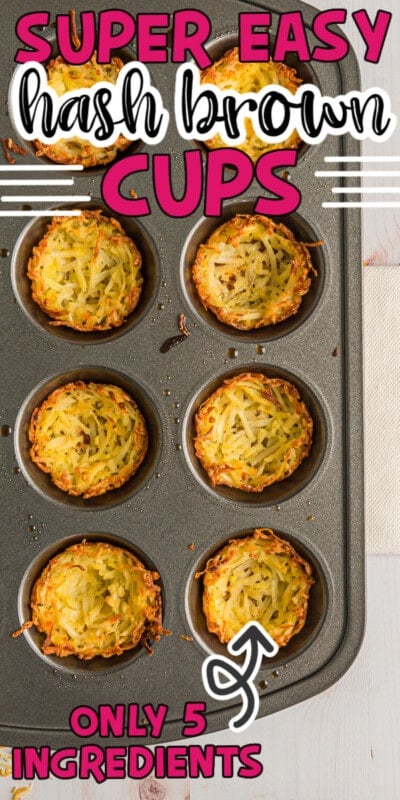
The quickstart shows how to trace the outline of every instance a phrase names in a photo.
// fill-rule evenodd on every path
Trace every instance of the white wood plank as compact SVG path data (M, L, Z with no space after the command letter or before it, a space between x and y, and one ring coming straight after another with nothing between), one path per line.
M185 779L155 779L149 776L149 778L137 781L127 779L121 780L110 780L98 785L93 779L82 781L78 779L62 780L55 779L26 781L13 781L11 777L0 778L0 800L11 800L11 793L12 787L31 787L28 793L22 795L21 800L109 800L113 798L117 800L189 800L189 781Z
M400 340L400 316L398 312L400 301L399 267L372 267L364 268L365 312L364 339L365 405L365 458L366 530L368 552L383 553L400 553L400 542L398 516L398 502L400 483L400 461L398 455L398 437L394 436L400 415L400 395L398 389L400 381L400 361L398 344Z

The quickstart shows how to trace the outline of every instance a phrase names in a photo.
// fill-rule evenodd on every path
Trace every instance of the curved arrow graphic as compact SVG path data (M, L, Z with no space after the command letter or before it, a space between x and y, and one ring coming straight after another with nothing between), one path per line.
M261 625L257 622L248 622L233 638L229 643L226 649L233 655L245 653L244 663L240 666L225 656L210 656L203 662L202 671L202 679L205 690L213 699L224 700L242 696L242 708L238 715L232 718L229 723L229 728L235 732L243 731L253 722L257 715L259 708L259 695L254 682L257 676L264 656L271 658L276 655L279 650L278 646Z

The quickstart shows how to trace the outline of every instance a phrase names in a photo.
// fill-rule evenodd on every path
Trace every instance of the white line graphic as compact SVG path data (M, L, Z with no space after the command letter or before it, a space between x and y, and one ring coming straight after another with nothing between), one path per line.
M45 177L37 179L17 178L15 173L41 173L45 175L63 172L73 173L80 172L84 169L83 165L33 165L18 164L14 165L0 165L0 186L12 187L28 187L41 186L49 188L51 186L74 186L74 177L52 179ZM14 204L19 203L44 203L51 202L64 203L91 202L91 195L16 195L1 195L0 203ZM16 211L10 210L6 211L0 210L0 217L52 217L55 213L53 209L40 210L28 209L23 209ZM81 210L76 208L68 210L57 210L57 216L81 216Z
M31 172L38 171L45 172L74 171L81 171L84 169L83 165L69 166L71 165L25 165L20 164L16 165L0 165L0 171L11 172Z
M13 195L4 195L0 197L1 202L17 203L18 202L90 202L92 196L88 195L76 196L48 195Z
M358 202L344 201L342 202L326 202L322 203L322 208L400 208L400 202L389 202L381 201L383 202L364 201Z
M391 168L391 165L400 165L400 156L385 156L324 156L324 162L328 164L343 165L344 169L317 170L314 174L316 178L363 178L388 178L392 181L400 176L400 170ZM322 202L322 208L399 208L400 204L394 200L390 201L379 200L379 195L399 195L400 187L391 185L385 186L345 186L334 186L330 189L332 194L341 195L360 195L360 201ZM371 201L362 200L362 195L376 195L378 199ZM377 164L387 165L389 169L376 169ZM362 168L364 164L373 164L375 169ZM358 165L360 169L345 168L349 165Z
M400 171L386 170L341 170L337 171L333 170L328 170L324 171L315 171L315 177L400 177Z
M55 210L38 210L24 211L20 210L16 211L0 211L0 217L28 217L32 216L37 217L46 216L53 217L55 213L59 216L80 216L82 212L80 209L66 210L65 211L61 210L53 211Z
M400 193L400 187L338 187L334 187L330 190L335 194L376 194L378 193L389 194L393 193L394 194Z
M325 163L392 163L400 163L400 156L325 156L324 159Z
M61 180L45 179L0 179L0 185L3 186L70 186L74 186L74 179L72 178L70 179L59 179Z

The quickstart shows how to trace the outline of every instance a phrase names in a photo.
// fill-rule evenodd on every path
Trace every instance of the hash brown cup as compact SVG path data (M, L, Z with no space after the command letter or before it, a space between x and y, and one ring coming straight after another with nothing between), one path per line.
M221 90L233 90L240 93L257 92L271 85L282 86L294 95L302 81L295 69L283 63L270 61L262 62L240 62L239 57L239 47L234 47L223 54L223 56L201 72L200 84L212 84ZM251 158L254 163L264 154L273 150L286 148L291 149L297 149L301 143L300 135L294 130L285 140L268 142L261 140L256 134L250 119L245 119L246 137L241 144L233 146L245 153ZM217 134L203 143L210 149L217 149L228 145L218 133Z
M255 530L252 535L231 540L207 561L204 572L197 573L196 577L203 576L203 594L202 605L208 628L223 643L229 642L247 622L258 621L280 647L286 646L292 637L301 631L306 621L310 588L314 582L311 565L300 556L289 542L279 537L269 528Z
M81 165L85 168L104 166L114 160L118 154L127 148L132 142L120 134L113 144L102 147L92 145L90 141L80 137L62 138L51 144L44 143L35 139L36 153L37 157L45 157L59 164ZM75 89L88 88L103 80L114 85L124 64L120 58L114 56L108 64L98 64L95 53L89 61L80 65L67 64L60 55L51 60L46 67L48 85L54 89L58 96Z
M213 486L222 485L248 492L262 492L264 488L291 475L308 455L312 446L313 420L296 387L287 380L280 378L270 378L261 373L248 372L237 375L227 380L203 402L196 414L194 446L195 453L207 474Z
M203 306L208 309L223 323L241 330L250 330L278 323L297 313L303 297L309 290L311 283L310 273L314 271L307 245L297 241L293 233L284 225L260 214L237 214L217 228L205 242L199 246L192 269L193 280Z
M51 326L64 326L84 332L109 330L121 326L138 304L143 284L141 269L142 257L134 241L128 237L119 222L102 214L100 210L82 210L80 216L54 216L40 242L34 247L28 263L27 272L32 288L32 298L52 320Z
M145 420L132 397L118 386L91 382L75 381L61 386L53 391L33 412L29 426L30 458L43 472L48 473L56 486L72 496L81 496L85 499L96 497L121 486L138 470L147 452L148 438Z
M108 658L134 648L139 644L149 650L149 639L157 639L163 631L161 624L161 589L155 582L159 577L158 573L148 570L134 554L124 548L107 543L84 540L65 549L50 560L34 584L31 595L32 624L47 637L41 647L43 654L64 657L75 655L80 659L89 660L99 656Z

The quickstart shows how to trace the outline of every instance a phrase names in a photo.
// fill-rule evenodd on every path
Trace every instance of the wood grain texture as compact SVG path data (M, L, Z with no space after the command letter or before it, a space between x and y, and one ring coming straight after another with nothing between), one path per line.
M400 483L399 437L393 434L399 430L400 404L399 382L400 376L399 344L400 340L400 296L399 267L380 267L364 268L365 323L364 327L365 421L365 475L366 509L366 529L367 551L371 553L400 553L400 540L398 518L398 504Z
M183 779L163 779L155 780L150 777L142 781L124 780L110 780L98 785L93 779L83 781L76 779L66 780L52 779L41 781L37 780L29 781L13 781L11 777L0 778L0 800L12 800L12 787L31 787L29 792L21 796L21 800L189 800L189 780Z

